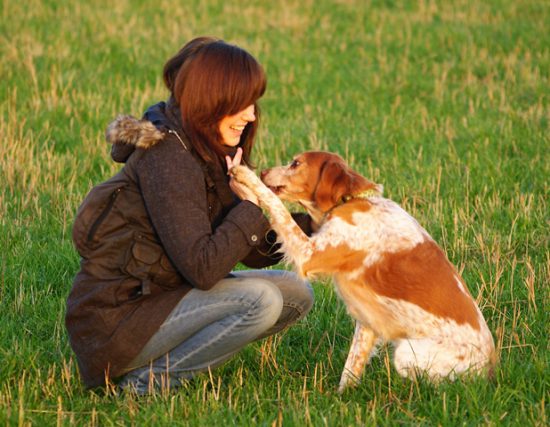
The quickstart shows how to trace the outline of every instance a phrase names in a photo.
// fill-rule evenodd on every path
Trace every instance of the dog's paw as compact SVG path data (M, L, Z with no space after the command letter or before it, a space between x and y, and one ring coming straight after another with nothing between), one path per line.
M359 383L359 379L356 377L350 372L346 370L344 370L341 377L338 388L338 393L341 394L345 392L348 389L356 387Z
M258 179L254 172L246 166L239 165L233 167L230 171L230 175L238 182L245 185L249 186L254 183Z

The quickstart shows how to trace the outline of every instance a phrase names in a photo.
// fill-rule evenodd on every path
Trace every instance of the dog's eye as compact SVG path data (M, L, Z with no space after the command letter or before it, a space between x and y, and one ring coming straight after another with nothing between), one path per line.
M300 165L300 162L297 160L293 160L289 167L291 168L295 168Z

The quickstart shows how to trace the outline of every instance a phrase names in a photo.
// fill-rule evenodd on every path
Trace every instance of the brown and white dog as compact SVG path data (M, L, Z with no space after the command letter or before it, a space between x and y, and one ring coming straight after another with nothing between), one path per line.
M332 274L338 293L345 303L349 313L357 322L351 347L339 385L340 392L360 378L366 364L380 341L391 341L394 346L393 362L396 369L401 376L413 376L417 373L425 373L434 381L446 377L454 379L457 374L490 372L495 362L494 341L481 312L462 279L442 250L416 220L394 202L382 197L382 187L351 170L340 156L325 152L307 152L296 156L288 166L276 167L262 172L262 181L248 168L241 166L231 168L233 178L250 188L270 215L270 220L282 243L282 250L304 278L319 274ZM309 238L296 224L280 199L299 203L307 210L317 227L317 231Z

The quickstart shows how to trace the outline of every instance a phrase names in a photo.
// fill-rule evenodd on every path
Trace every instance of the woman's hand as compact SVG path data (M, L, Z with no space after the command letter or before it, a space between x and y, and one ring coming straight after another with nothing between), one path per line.
M233 192L242 200L248 200L256 205L260 205L259 204L257 197L253 194L249 188L238 182L231 177L229 183L229 185ZM235 155L232 160L229 156L225 156L227 166L228 174L233 167L240 165L242 158L242 148L239 147Z

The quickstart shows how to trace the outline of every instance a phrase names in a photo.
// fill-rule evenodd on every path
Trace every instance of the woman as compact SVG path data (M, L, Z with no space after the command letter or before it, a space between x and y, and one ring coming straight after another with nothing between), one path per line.
M92 189L79 209L73 229L73 240L83 260L67 302L66 324L72 348L76 354L81 375L87 387L97 386L121 377L120 386L134 389L142 395L158 387L176 387L180 381L224 362L250 342L277 332L300 319L310 310L313 300L311 287L292 273L272 270L232 271L238 262L258 269L280 261L273 244L276 238L254 197L227 176L227 164L249 163L259 116L257 101L265 91L266 81L263 69L248 52L220 40L202 37L187 43L164 67L164 81L171 95L168 101L152 106L140 121L128 116L120 116L108 127L107 138L112 144L113 160L126 164L116 176ZM305 231L310 232L309 217L295 215Z

